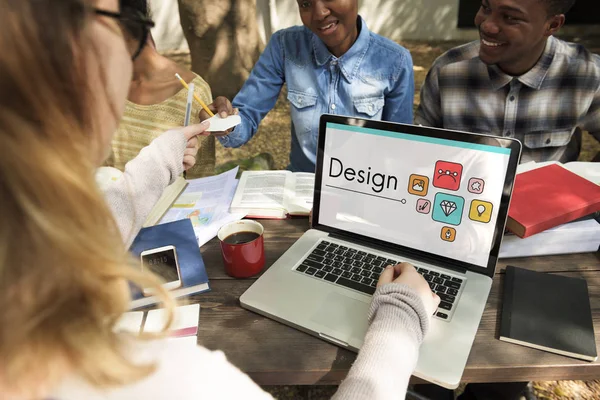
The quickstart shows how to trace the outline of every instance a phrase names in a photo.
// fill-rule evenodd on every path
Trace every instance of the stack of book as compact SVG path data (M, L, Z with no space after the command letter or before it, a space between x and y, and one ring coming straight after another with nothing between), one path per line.
M499 256L501 258L554 254L593 252L599 250L600 240L600 186L598 185L600 173L600 164L575 162L563 164L554 162L541 164L530 163L521 165L522 171L516 177L506 228L511 232L504 237Z

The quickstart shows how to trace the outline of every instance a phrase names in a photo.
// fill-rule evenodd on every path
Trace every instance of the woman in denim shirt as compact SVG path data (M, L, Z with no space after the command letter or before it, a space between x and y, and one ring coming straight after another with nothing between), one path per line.
M257 131L259 123L274 106L284 83L287 84L288 93L287 97L291 104L291 122L292 137L289 169L293 171L314 172L320 114L326 113L353 116L412 124L414 85L412 60L408 51L394 42L369 31L365 22L358 14L358 0L297 0L302 21L305 26L297 26L275 32L241 90L233 99L233 107L238 108L243 122L229 133L223 132L216 134L224 147L238 147L248 142ZM220 97L210 106L222 115L230 114L233 110L227 99Z

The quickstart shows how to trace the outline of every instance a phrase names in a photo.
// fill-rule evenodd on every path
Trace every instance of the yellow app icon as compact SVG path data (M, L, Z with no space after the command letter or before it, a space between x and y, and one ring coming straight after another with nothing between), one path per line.
M456 236L456 230L453 228L446 226L444 226L441 231L441 236L440 234L441 239L445 241L452 242L455 240Z
M492 203L490 202L479 200L472 200L470 207L469 218L474 221L485 223L489 223L491 219L493 207Z
M411 194L421 196L426 196L428 192L429 180L428 176L413 174L409 176L409 181L408 192Z

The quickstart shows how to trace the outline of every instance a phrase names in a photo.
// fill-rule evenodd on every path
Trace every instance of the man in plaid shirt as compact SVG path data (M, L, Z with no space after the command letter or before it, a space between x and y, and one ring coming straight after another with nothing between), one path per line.
M575 44L565 42L552 36L563 26L566 13L576 0L483 0L475 19L481 39L452 49L437 59L430 70L421 90L420 104L415 115L415 124L516 138L523 143L522 161L543 161L556 160L564 162L577 160L581 147L581 130L586 130L600 141L600 57ZM526 389L528 382L468 384L458 400L502 399L507 400L518 399ZM453 392L433 385L416 385L415 390L431 399L438 400L454 399Z
M557 160L563 162L577 160L581 147L581 130L587 131L600 141L600 56L590 52L580 45L565 42L552 36L561 28L565 20L565 14L576 0L483 0L474 22L480 31L480 40L449 50L435 61L421 90L421 100L415 116L415 124L516 138L523 143L522 162Z

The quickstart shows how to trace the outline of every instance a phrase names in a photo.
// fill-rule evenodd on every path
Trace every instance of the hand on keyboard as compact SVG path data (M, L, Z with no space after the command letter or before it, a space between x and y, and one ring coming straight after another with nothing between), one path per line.
M420 296L428 313L431 315L435 312L440 302L440 297L432 291L428 283L416 270L410 263L401 263L394 266L388 266L381 274L377 283L377 287L393 282L407 285L414 289Z

